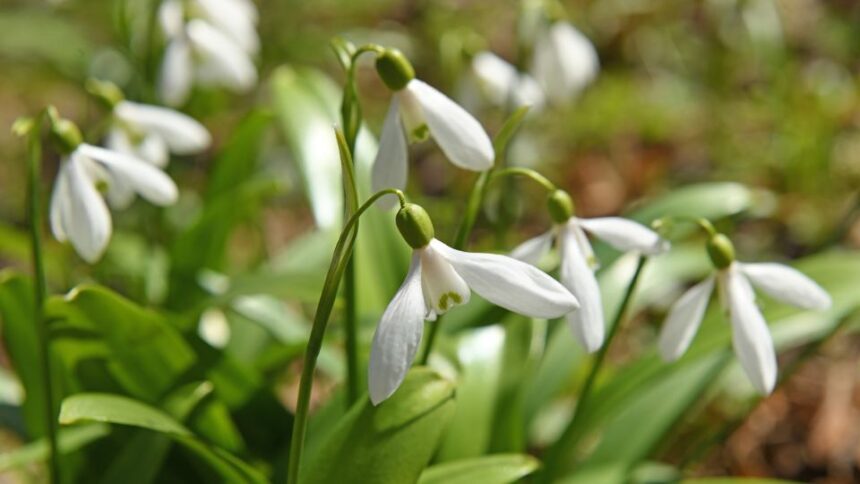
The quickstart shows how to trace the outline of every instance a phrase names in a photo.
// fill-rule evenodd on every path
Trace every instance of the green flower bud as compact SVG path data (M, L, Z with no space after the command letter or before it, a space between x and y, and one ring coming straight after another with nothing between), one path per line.
M121 90L116 85L111 82L94 79L89 79L86 83L86 90L95 96L106 104L108 108L112 109L120 102L124 100L124 96Z
M707 252L714 266L719 269L726 269L735 259L735 251L732 243L728 237L723 234L718 233L710 237L706 245Z
M565 191L560 189L552 192L547 198L547 207L551 217L555 223L560 224L567 222L573 215L574 211L574 204L569 194Z
M388 88L394 91L400 91L415 77L415 73L411 64L399 50L395 49L385 49L376 59L376 68L379 75Z
M82 142L82 136L80 131L76 125L71 121L67 119L61 118L59 114L55 108L52 106L47 109L48 118L50 122L51 130L50 135L53 141L57 143L59 150L65 154L72 153Z
M398 212L396 216L396 223L397 227L404 239L412 248L417 249L426 247L435 235L433 224L428 214L421 206L407 202Z

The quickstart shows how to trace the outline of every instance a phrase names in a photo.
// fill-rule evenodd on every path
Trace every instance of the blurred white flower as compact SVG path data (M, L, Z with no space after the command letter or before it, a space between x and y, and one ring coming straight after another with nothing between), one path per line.
M112 223L110 214L100 191L105 190L107 199L113 205L122 205L137 193L156 205L169 205L177 200L177 188L173 181L157 167L134 156L82 143L62 162L54 186L50 208L50 222L52 231L56 239L63 242L68 240L82 258L91 263L96 262L102 255L108 244L112 231Z
M819 285L795 269L778 263L744 263L733 261L727 266L686 291L671 308L661 331L659 342L660 353L666 361L677 360L689 347L700 325L716 282L724 309L729 315L732 327L734 349L746 374L757 391L763 394L771 393L776 383L777 369L776 357L772 339L765 321L755 302L754 286L778 300L805 309L827 309L831 304L831 298Z
M568 23L558 20L538 35L534 48L532 73L549 101L558 105L565 105L597 77L599 69L599 59L595 48L588 38Z
M113 109L114 119L106 140L106 145L109 149L138 157L159 167L166 167L170 154L187 155L199 153L211 145L211 136L204 126L189 116L172 109L120 100Z
M377 70L385 83L394 93L383 127L378 150L372 170L372 189L376 191L386 188L405 189L408 166L408 141L419 141L431 136L449 160L458 167L475 171L484 171L493 167L494 153L492 142L480 123L462 107L437 90L414 77L414 72L408 61L399 51L389 50L377 56ZM382 200L392 203L392 198Z
M540 86L535 79L526 73L521 73L512 65L498 56L490 52L484 51L474 56L472 60L472 71L479 87L490 103L500 107L512 106L517 107L526 105L531 107L530 112L536 112L542 108L544 101L544 95Z
M580 300L581 308L567 315L567 319L575 335L588 352L594 352L603 344L605 327L601 294L594 272L598 265L586 232L598 237L620 251L636 251L648 255L656 255L669 249L669 243L652 230L636 222L617 217L583 219L571 216L566 221L558 222L550 231L524 242L512 251L511 256L534 265L549 251L555 241L560 252L560 281Z
M558 282L533 266L502 255L464 252L456 250L432 238L426 246L414 250L410 268L405 280L383 314L374 335L369 366L369 392L372 403L376 405L388 398L401 383L413 360L423 333L423 322L469 301L471 289L490 302L511 311L537 318L555 318L568 313L578 307L577 299Z
M176 106L186 102L193 84L223 87L239 92L247 91L257 83L257 72L251 57L259 48L259 40L255 31L256 11L252 3L242 0L195 0L185 3L180 0L165 0L159 8L159 21L168 41L162 63L159 84L160 97L169 105Z

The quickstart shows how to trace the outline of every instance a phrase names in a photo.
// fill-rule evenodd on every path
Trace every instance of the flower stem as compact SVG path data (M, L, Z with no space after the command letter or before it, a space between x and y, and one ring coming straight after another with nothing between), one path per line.
M405 204L405 197L401 191L396 189L386 189L372 195L348 220L337 241L319 300L306 349L300 382L296 409L291 440L287 479L287 484L298 484L300 461L304 443L314 371L322 345L326 328L347 263L351 257L357 232L357 224L362 214L380 198L385 195L396 194L400 200L401 206Z
M578 402L573 416L561 436L549 450L544 461L543 482L548 482L552 480L561 462L565 461L566 453L576 445L581 435L579 426L592 393L593 386L604 362L610 346L619 330L632 298L644 267L648 259L646 255L640 255L635 272L628 285L605 342L596 355L593 364L580 392Z
M28 141L28 185L27 206L30 228L34 281L34 322L39 340L39 357L44 397L44 414L49 450L49 463L51 482L60 482L60 471L57 434L57 416L55 412L50 353L50 337L48 323L44 315L44 303L47 298L47 287L42 248L42 215L40 182L41 164L41 117L30 129Z
M419 365L426 366L428 363L429 359L441 322L442 316L438 315L436 319L433 323L429 325L429 331L427 335L427 341L424 348L422 355L419 361Z
M452 247L458 250L462 250L465 246L476 221L478 213L483 202L486 187L490 179L493 170L491 169L481 173L475 182L472 188L467 202L466 211L455 237Z
M531 179L544 187L547 191L551 192L556 190L555 184L535 170L529 168L519 167L509 167L497 170L492 175L493 180L504 177L515 176L524 176Z

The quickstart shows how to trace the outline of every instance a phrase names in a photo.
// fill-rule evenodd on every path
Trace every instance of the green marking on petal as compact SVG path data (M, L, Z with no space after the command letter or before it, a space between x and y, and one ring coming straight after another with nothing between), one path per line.
M441 310L446 311L454 306L458 305L462 303L462 297L458 294L454 292L450 292L443 294L440 298L439 305L438 305Z
M424 141L429 138L429 128L426 124L422 124L410 132L410 140L413 142L417 142Z

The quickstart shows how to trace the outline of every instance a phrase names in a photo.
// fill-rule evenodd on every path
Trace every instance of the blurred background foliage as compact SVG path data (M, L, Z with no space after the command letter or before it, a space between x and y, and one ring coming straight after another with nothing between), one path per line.
M671 212L710 216L735 238L742 260L786 260L829 251L803 266L835 295L836 307L822 322L766 305L768 316L787 324L776 340L800 355L858 307L857 275L837 276L860 266L841 251L860 247L857 186L860 181L860 3L841 0L564 1L569 19L597 45L602 74L570 107L531 114L509 152L509 163L536 167L572 193L580 216L624 213L646 222ZM278 458L283 436L269 429L254 436L254 412L264 409L273 426L288 427L291 416L259 389L272 387L281 402L294 400L297 367L333 240L322 213L339 213L339 177L308 144L309 126L330 126L336 119L342 73L328 43L333 36L400 47L413 62L420 77L466 104L495 134L506 113L476 101L465 86L471 54L487 48L522 68L528 65L528 49L518 41L518 1L260 0L261 88L245 96L198 90L185 109L214 132L212 152L172 162L169 171L183 191L178 205L162 211L140 202L115 217L116 232L104 261L89 268L67 247L48 241L49 280L55 292L65 292L79 282L97 279L138 305L164 308L150 324L180 328L177 354L197 354L171 369L188 381L221 375L220 399L193 415L187 425L197 432L217 421L207 438L226 449L261 460ZM607 440L581 451L595 454L592 465L569 482L591 482L607 470L600 457L629 449L625 470L650 457L702 474L755 474L824 482L850 482L858 476L860 437L832 422L858 422L858 339L850 335L830 345L785 388L761 404L744 424L750 398L707 400L672 438L624 445ZM103 135L103 110L81 87L89 76L113 80L134 100L155 102L153 85L163 44L147 35L155 2L3 0L0 15L0 127L51 104L80 124L91 142ZM496 314L478 302L451 315L445 351L454 356L480 333L458 331L502 319L506 331L492 359L467 359L458 394L478 407L461 406L452 418L466 427L441 439L438 462L485 453L538 451L559 434L587 365L562 326L543 326L547 339L520 318ZM689 245L650 271L637 302L642 311L610 355L618 370L602 388L604 398L626 398L653 373L667 372L649 352L657 325L678 287L708 268L698 245ZM405 273L406 251L382 213L363 223L358 245L359 269L375 282L361 285L363 340L368 342L379 313ZM412 149L410 196L430 209L442 239L450 241L474 176L449 166L438 150L426 143ZM24 205L24 145L6 129L0 134L0 266L29 270ZM549 222L533 186L523 183L518 192L496 189L477 228L473 247L503 250L546 228ZM666 408L664 433L685 414L662 405L663 392L678 392L680 409L692 406L726 363L707 341L697 346L708 358L694 359L669 377L697 382L680 391L668 376L639 400L640 408ZM390 95L367 62L358 70L359 90L369 130L378 134ZM335 401L343 366L336 320L332 345L323 350L316 404ZM603 248L605 305L614 309L632 265ZM232 331L225 351L241 365L223 361L204 331L194 337L200 315L229 321ZM119 302L95 288L56 310L84 312ZM481 414L488 419L486 435L459 436ZM645 483L672 472L654 464L638 469ZM742 394L730 372L727 381L706 394ZM640 416L629 414L614 421L619 436ZM49 152L44 186L52 180L59 160ZM130 392L107 384L83 386L88 390ZM231 372L246 376L231 398ZM1 374L0 387L15 389L8 369ZM341 415L323 407L317 425ZM368 135L364 170L375 152ZM468 394L497 396L495 400L467 399ZM719 327L717 310L704 326ZM132 371L143 363L131 359L125 362Z

